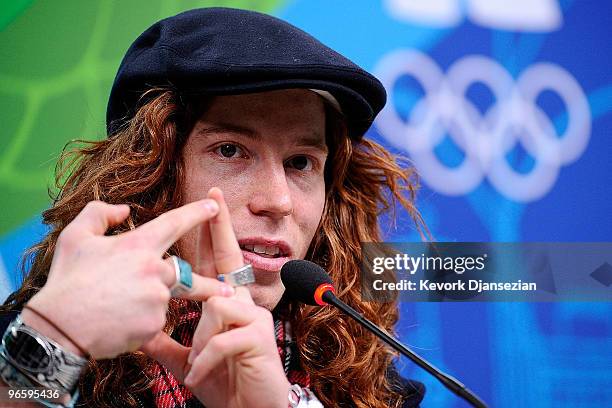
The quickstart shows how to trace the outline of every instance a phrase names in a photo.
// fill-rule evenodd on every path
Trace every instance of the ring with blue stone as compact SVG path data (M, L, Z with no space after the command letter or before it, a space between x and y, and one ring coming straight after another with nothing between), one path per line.
M172 256L176 277L176 282L170 288L171 293L172 297L179 297L186 293L190 292L193 286L192 269L191 265L186 261L176 256Z
M229 273L217 275L217 279L230 285L235 287L239 286L243 286L255 282L255 279L252 266L249 264L247 264L242 267Z

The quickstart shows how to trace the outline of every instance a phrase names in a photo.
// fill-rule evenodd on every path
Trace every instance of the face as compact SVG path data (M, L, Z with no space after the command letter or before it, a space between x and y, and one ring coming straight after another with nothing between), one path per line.
M271 310L279 302L284 290L280 278L280 269L287 260L304 258L321 219L325 200L324 168L327 155L325 140L325 113L322 98L313 92L295 89L252 94L216 97L190 133L183 151L186 174L183 193L187 203L205 197L210 187L219 187L223 192L231 214L233 226L246 263L252 263L257 283L250 285L250 291L256 303ZM193 265L198 265L198 232L194 231L178 242L182 256Z

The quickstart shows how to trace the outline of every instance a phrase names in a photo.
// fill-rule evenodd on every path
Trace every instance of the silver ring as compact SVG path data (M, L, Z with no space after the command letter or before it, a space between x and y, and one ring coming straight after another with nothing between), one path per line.
M176 256L171 256L173 261L176 278L176 282L170 287L171 295L173 297L179 297L186 293L190 292L193 284L192 271L191 265L186 261Z
M222 281L235 287L238 286L243 286L255 282L255 279L252 266L249 264L247 264L242 267L238 269L231 272L225 274L221 274L217 276L218 280Z

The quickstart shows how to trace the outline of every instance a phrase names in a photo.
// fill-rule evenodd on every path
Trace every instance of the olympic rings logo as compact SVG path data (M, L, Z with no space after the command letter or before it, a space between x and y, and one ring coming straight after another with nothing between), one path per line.
M425 54L415 50L399 50L386 55L379 63L375 71L387 90L390 102L376 119L377 129L392 145L408 152L423 180L436 191L448 195L464 195L478 187L485 177L496 190L511 200L522 202L534 201L546 195L556 182L561 167L577 160L587 147L591 130L591 113L584 92L572 75L559 66L548 63L536 63L524 71L516 80L497 62L485 56L474 55L466 56L455 62L444 74L435 62ZM406 120L402 119L394 104L394 88L397 81L406 75L414 78L423 88L424 96L415 103ZM563 103L567 112L567 127L559 136L550 118L537 104L537 98L546 90L556 93ZM444 139L447 134L464 154L464 160L457 166L451 168L440 161L434 150ZM483 113L465 96L468 89L477 82L485 86L494 94L495 102ZM516 171L506 159L506 155L513 150L518 142L534 160L534 166L526 173Z

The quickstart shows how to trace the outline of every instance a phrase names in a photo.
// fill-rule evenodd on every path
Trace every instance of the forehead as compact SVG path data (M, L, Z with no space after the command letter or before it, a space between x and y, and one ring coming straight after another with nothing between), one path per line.
M200 127L224 125L231 127L250 129L257 133L274 134L298 133L300 137L317 135L325 139L325 110L322 97L311 91L300 89L289 89L241 95L218 96L212 99L199 119L196 125Z

